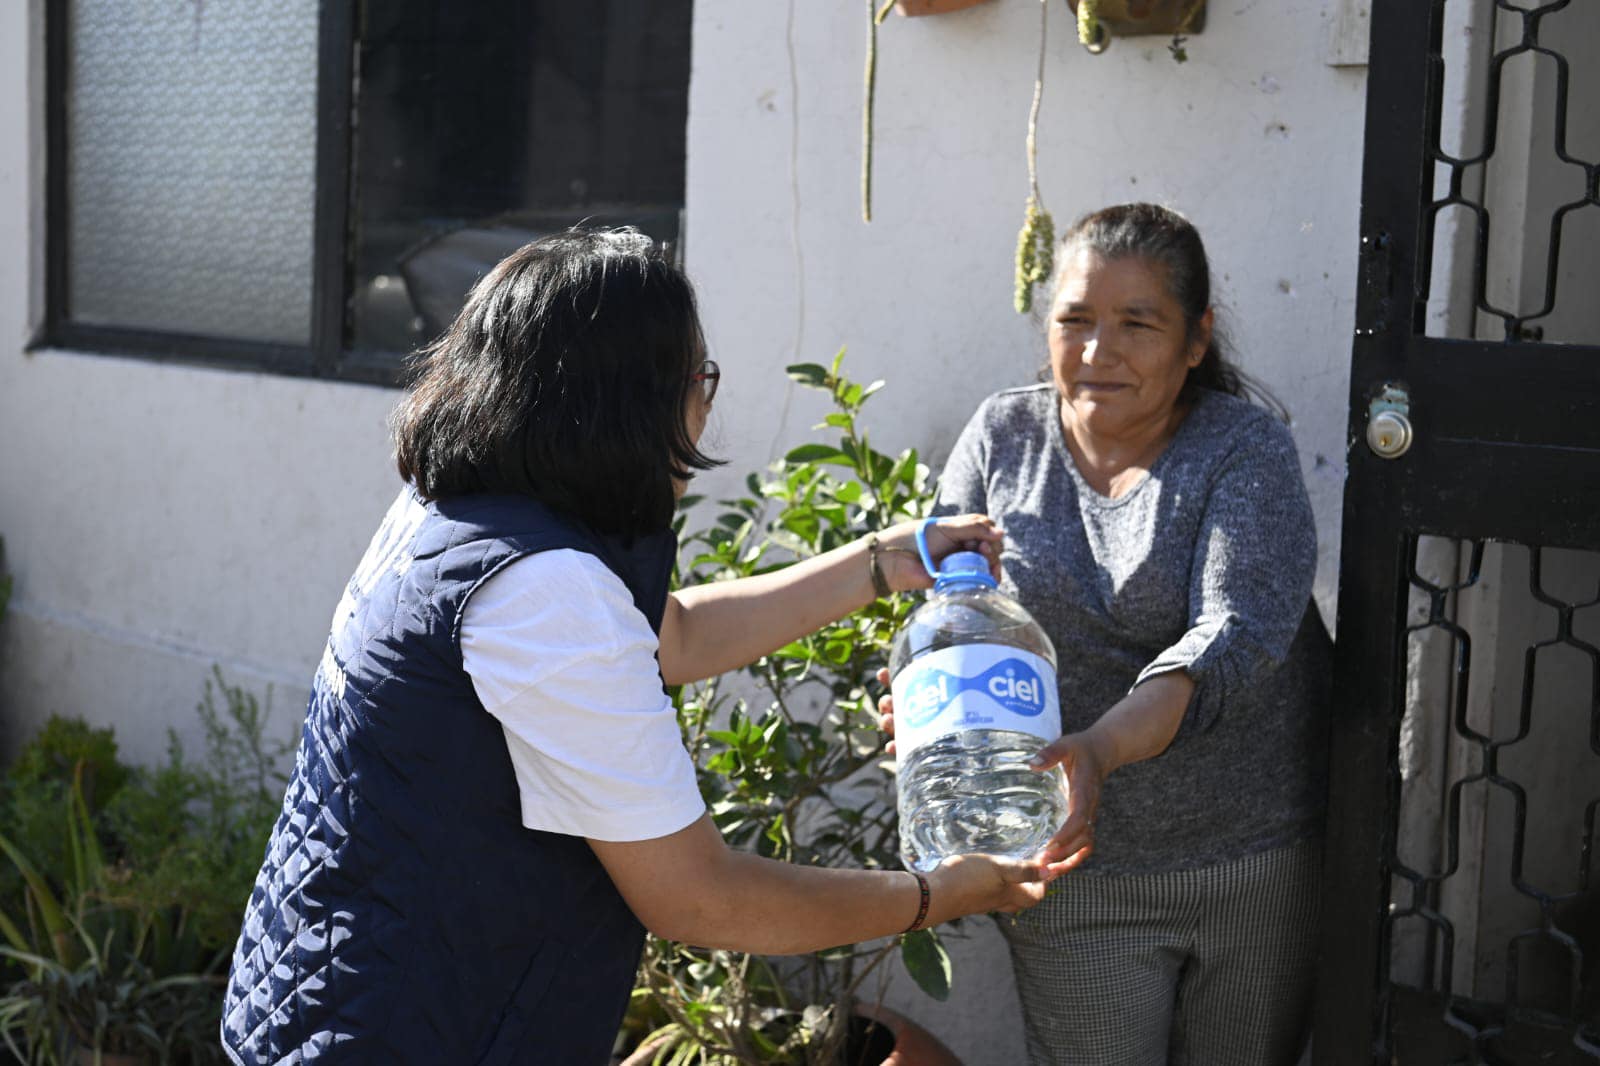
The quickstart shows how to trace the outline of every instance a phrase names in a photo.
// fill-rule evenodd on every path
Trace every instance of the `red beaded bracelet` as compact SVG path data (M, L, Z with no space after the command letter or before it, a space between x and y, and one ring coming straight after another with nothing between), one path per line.
M930 891L928 882L925 876L914 871L907 871L916 879L920 892L920 900L919 907L916 917L904 932L909 933L919 929L927 916L930 903Z

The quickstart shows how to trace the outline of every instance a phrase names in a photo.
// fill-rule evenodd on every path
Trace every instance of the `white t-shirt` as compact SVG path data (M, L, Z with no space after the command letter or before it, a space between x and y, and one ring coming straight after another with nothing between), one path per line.
M656 659L658 640L621 580L595 557L575 549L542 551L513 562L484 582L469 598L462 617L460 640L465 668L484 707L501 721L519 787L523 824L529 828L608 841L648 840L681 830L705 813L691 760L684 747L670 700L662 690Z

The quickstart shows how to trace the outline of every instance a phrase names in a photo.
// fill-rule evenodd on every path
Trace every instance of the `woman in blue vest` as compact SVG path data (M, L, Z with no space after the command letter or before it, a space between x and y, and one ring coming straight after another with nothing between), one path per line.
M296 763L236 947L222 1024L223 1045L235 1063L604 1063L621 1020L646 930L689 943L771 954L804 952L888 935L973 912L1020 910L1038 901L1057 867L972 856L949 861L932 874L796 867L728 849L707 815L664 688L739 667L871 601L876 590L924 588L931 582L911 555L880 549L910 545L910 524L765 576L669 592L674 504L693 472L714 465L697 447L719 378L705 351L690 283L643 235L626 231L566 233L525 246L482 279L451 329L428 350L392 421L402 489L340 600L313 687ZM1001 536L986 517L945 518L930 538L942 554L965 547L995 556Z

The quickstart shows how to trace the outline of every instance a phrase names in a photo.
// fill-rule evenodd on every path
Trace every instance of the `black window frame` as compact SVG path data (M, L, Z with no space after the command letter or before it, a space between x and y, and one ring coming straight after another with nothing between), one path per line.
M46 173L45 178L45 315L30 350L49 349L323 380L397 386L406 380L408 353L355 347L350 309L355 282L356 235L351 210L355 146L353 136L361 27L359 0L320 0L319 11L312 257L310 262L311 312L308 344L291 344L76 322L70 316L68 226L72 207L68 189L69 0L44 0Z
M304 345L80 323L70 319L68 236L69 219L67 106L70 32L68 0L45 0L46 150L45 207L46 245L45 319L41 337L32 345L85 353L135 357L164 362L397 386L403 377L402 353L372 353L348 350L344 310L351 282L345 254L349 235L348 205L351 176L351 111L354 101L355 0L323 0L319 7L314 211L310 285L312 297L309 342Z

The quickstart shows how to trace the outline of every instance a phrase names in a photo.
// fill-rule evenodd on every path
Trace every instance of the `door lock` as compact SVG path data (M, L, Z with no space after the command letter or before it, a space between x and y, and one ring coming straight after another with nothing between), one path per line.
M1413 440L1413 431L1409 416L1409 395L1403 387L1385 384L1378 396L1369 403L1366 437L1367 444L1374 454L1386 459L1396 459L1408 452Z

